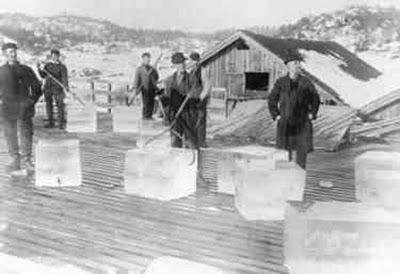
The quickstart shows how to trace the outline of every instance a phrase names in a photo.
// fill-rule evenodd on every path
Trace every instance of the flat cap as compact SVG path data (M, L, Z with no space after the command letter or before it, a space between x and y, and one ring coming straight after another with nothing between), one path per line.
M146 57L150 58L151 56L152 55L148 52L144 52L142 55L142 58Z
M174 64L179 64L183 63L187 59L182 52L177 52L173 54L171 58L171 62Z
M11 42L7 42L9 43L4 43L2 46L2 50L4 51L11 48L12 49L16 49L18 48L16 44Z
M51 55L55 54L56 55L60 55L60 50L56 49L51 49L50 53Z

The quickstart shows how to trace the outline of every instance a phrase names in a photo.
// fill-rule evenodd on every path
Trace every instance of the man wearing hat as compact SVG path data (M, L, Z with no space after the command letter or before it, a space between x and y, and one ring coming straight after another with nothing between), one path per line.
M196 147L206 147L206 134L207 114L207 110L208 98L211 88L209 80L205 72L201 69L200 62L200 54L196 52L192 52L190 55L190 59L195 63L190 73L190 80L192 97L197 99L196 105L197 111L197 119L195 128L196 132Z
M277 127L276 146L280 149L285 149L289 151L289 160L292 160L292 151L296 151L296 163L305 170L306 167L307 154L313 151L313 137L312 120L316 119L320 104L320 98L313 83L307 78L301 74L301 56L297 53L289 53L287 56L285 63L288 71L287 75L282 77L277 80L268 98L269 110L274 121L277 121Z
M136 70L134 82L134 88L137 94L142 92L142 98L143 104L142 115L143 119L152 119L154 108L155 99L157 91L157 84L159 77L159 75L156 68L150 65L151 57L150 53L147 52L142 54L142 63Z
M165 94L170 103L169 111L169 115L170 122L176 121L171 129L171 146L181 148L185 147L192 148L196 148L197 140L196 124L197 122L197 100L191 92L191 82L190 75L186 69L186 61L187 59L182 52L178 52L173 54L171 59L172 63L175 67L175 72L165 82ZM180 114L178 112L184 102L186 97L189 97Z
M64 129L65 109L64 101L65 95L65 91L64 89L68 90L68 73L67 68L60 60L60 51L56 49L52 49L50 53L51 57L51 61L43 65L39 66L38 70L41 77L45 79L44 90L44 94L46 103L46 107L48 122L45 126L47 128L51 128L55 126L54 119L53 102L55 102L57 108L58 116L58 123L60 129ZM58 80L58 84L54 79Z
M42 93L40 82L31 68L18 62L17 55L17 46L13 43L7 43L2 45L2 51L7 60L5 64L0 67L0 95L2 99L2 113L4 120L4 129L5 139L8 147L8 151L12 159L11 163L7 166L7 170L11 173L23 169L29 172L33 172L33 167L31 159L32 155L32 147L33 127L34 105L39 99Z

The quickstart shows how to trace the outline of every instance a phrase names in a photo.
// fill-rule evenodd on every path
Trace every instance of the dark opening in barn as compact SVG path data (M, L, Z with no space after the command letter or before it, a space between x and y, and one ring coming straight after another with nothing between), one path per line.
M269 73L264 73L248 72L246 73L245 74L245 87L246 91L263 91L267 92L269 88Z

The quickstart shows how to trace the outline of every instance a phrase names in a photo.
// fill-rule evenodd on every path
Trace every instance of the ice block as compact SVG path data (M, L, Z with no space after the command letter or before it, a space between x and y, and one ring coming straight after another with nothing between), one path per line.
M217 153L217 183L219 192L230 194L235 194L235 187L243 171L237 163L245 159L249 160L253 159L258 161L261 169L268 170L275 168L276 161L284 161L288 159L288 153L285 151L276 149L271 147L255 146L243 146L241 147L232 147L220 149L208 148L206 149Z
M236 207L242 216L249 220L283 220L287 201L302 201L305 185L306 175L305 171L296 164L292 162L282 161L277 161L274 168L266 168L264 159L250 158L244 158L237 162L240 174L237 176L235 202Z
M207 265L187 260L173 257L161 257L154 260L147 268L144 274L223 274L222 271L214 267Z
M142 111L140 107L138 106L134 106L130 107L126 106L120 106L112 108L113 126L114 132L135 133L139 132L138 128L140 120L142 116Z
M368 151L355 159L355 174L356 198L362 202L384 206L388 208L400 209L400 152Z
M89 104L84 106L78 105L67 105L67 126L66 128L68 132L80 132L91 133L97 131L97 113L96 106Z
M397 273L400 266L400 216L381 207L358 203L330 202L318 202L306 210L302 210L292 206L288 206L285 217L284 240L284 249L285 263L291 274L307 274L311 273L326 274L336 274L340 273L363 274Z
M80 186L82 181L80 156L79 145L79 140L54 140L41 139L36 146L35 151L35 155L36 159L35 164L35 184L38 186L60 187L67 186Z
M124 106L119 106L112 109L113 118L113 122L114 132L133 133L144 135L153 135L159 133L165 126L163 125L161 120L142 120L142 110L140 106L130 106L132 107Z
M184 197L190 195L196 191L197 165L197 156L195 152L185 149L172 148L162 149L150 147L142 149L133 149L128 151L125 156L124 186L127 193L149 198L163 200L170 200Z

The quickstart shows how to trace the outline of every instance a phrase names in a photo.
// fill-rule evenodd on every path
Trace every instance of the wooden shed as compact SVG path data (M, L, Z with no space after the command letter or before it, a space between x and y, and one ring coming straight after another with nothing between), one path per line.
M284 61L286 59L288 52L294 52L301 55L301 50L313 51L322 54L335 56L346 63L342 68L345 73L359 80L365 81L379 76L380 72L337 43L333 42L300 40L294 39L280 39L268 37L247 31L239 31L216 45L203 54L201 64L212 80L212 84L213 88L225 88L228 94L228 98L232 99L245 100L259 98L266 98L274 83L278 78L286 74L287 70ZM303 73L312 80L321 96L324 103L331 105L346 105L345 100L340 96L340 91L336 90L326 83L322 77L303 69Z

